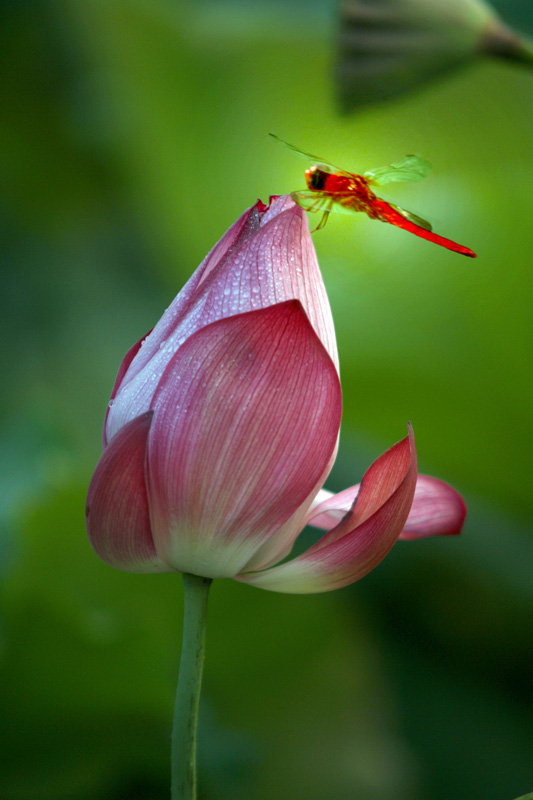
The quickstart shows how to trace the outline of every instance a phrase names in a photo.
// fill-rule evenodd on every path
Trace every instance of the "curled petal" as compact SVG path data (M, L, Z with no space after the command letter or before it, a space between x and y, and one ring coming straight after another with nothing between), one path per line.
M151 408L156 385L154 376L161 375L177 350L188 337L205 326L221 319L295 299L300 301L313 327L336 365L338 361L333 322L327 296L311 239L305 212L288 197L275 198L268 208L258 203L236 223L237 227L224 245L220 242L207 264L202 264L157 324L128 369L109 415L107 423L108 438L128 420Z
M145 480L145 462L147 441L153 413L149 412L127 423L104 451L93 475L88 491L86 507L86 522L89 539L94 550L105 562L119 569L134 572L158 572L171 570L157 556L151 531L148 501Z
M466 506L462 497L455 489L443 481L429 476L419 475L417 482L413 504L410 511L408 519L400 538L406 540L415 539L437 535L452 535L460 533L466 516Z
M149 489L153 531L158 553L176 569L212 577L228 577L237 574L265 541L275 534L297 510L320 480L335 448L340 422L341 406L340 387L336 368L313 330L298 300L217 321L192 335L176 353L162 377L153 400L154 416L149 441Z
M415 539L438 535L451 535L460 533L466 516L466 506L460 494L448 484L440 479L418 474L414 498L407 521L399 538L404 540ZM359 492L360 483L336 494L323 490L318 493L312 507L308 513L304 524L327 530L334 528L350 510Z
M416 451L411 428L408 436L385 453L372 465L363 478L362 487L355 505L337 526L324 535L320 541L306 552L289 562L261 572L243 574L238 579L262 588L291 593L306 593L327 591L343 587L363 577L379 563L394 545L404 526L413 500L416 482Z

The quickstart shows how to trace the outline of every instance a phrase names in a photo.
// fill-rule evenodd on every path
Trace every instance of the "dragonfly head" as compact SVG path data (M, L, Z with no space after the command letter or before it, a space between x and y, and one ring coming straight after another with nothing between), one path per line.
M306 182L309 189L319 191L324 187L328 173L327 173L318 166L314 165L307 169L305 173Z

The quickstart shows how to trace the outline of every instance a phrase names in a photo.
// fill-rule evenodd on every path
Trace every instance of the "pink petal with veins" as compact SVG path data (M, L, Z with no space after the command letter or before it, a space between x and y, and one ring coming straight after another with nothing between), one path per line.
M145 464L147 441L153 413L149 412L127 423L104 451L93 475L88 491L86 509L86 522L89 539L94 550L105 562L119 569L134 572L153 572L170 571L169 567L158 558L152 536L145 479Z
M293 593L323 592L343 587L363 577L377 565L390 550L398 538L407 519L414 495L416 482L416 451L411 428L408 436L377 459L364 476L358 500L354 507L335 528L330 531L315 545L298 557L284 564L259 572L240 575L238 579L256 586L274 591Z
M153 535L159 555L176 569L210 577L230 577L238 573L260 547L285 524L320 481L336 447L341 411L340 385L336 368L296 300L214 322L189 337L172 359L160 381L153 402L154 414L148 447L148 481Z

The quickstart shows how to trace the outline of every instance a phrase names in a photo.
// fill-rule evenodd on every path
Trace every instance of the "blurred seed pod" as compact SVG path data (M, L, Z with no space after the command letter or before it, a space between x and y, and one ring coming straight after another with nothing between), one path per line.
M501 58L533 67L533 42L510 29L489 5L481 0L346 0L341 4L336 77L340 107L347 114L363 105L380 101L417 88L421 85L486 56Z

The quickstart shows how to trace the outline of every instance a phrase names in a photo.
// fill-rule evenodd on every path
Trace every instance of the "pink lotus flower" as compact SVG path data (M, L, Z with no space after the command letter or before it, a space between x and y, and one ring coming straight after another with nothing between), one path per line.
M365 474L362 485L333 496L321 489L335 460L341 417L341 400L336 343L331 312L305 216L289 197L272 198L268 207L260 201L242 215L209 254L151 332L128 352L119 371L104 424L104 451L93 476L87 497L87 530L95 552L110 565L133 572L179 571L207 577L229 577L271 590L300 593L324 591L344 586L364 576L379 563L398 539L459 532L465 515L463 500L450 486L431 478L417 478L415 445L412 432L378 459ZM280 564L306 523L327 529L321 541L293 560Z

